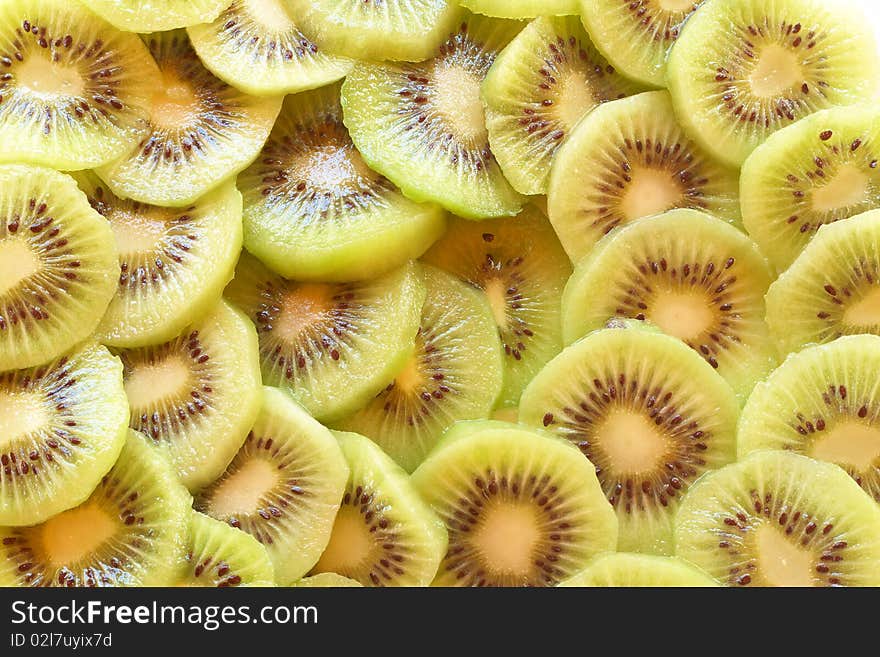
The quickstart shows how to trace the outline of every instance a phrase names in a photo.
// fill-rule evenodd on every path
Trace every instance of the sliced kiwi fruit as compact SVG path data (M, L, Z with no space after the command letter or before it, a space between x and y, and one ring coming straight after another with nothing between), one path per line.
M356 580L365 586L426 586L432 581L447 546L447 535L442 523L420 497L408 475L376 445L365 437L354 433L334 432L350 468L350 473L329 542L311 574L334 573Z
M95 170L117 196L155 205L178 207L187 206L248 166L257 156L268 136L281 107L281 97L260 98L246 95L217 78L202 66L183 29L143 36L161 71L155 79L147 133L121 157Z
M425 290L417 264L409 264L375 279L353 283L302 283L285 279L273 273L249 254L243 253L233 281L225 293L256 325L260 343L260 356L264 384L285 388L314 416L325 423L341 419L365 405L397 375L413 352Z
M125 441L128 424L128 407L124 393L121 363L103 347L91 345L37 368L0 373L0 434L2 441L0 452L0 525L27 525L39 523L84 501L115 462Z
M119 275L116 293L97 329L98 340L107 345L129 348L157 344L173 339L189 324L209 312L221 296L225 285L231 280L242 245L242 199L233 182L225 183L190 206L182 208L164 208L119 198L92 172L84 172L73 175L92 207L109 222L119 253Z
M531 195L546 194L552 157L581 118L599 104L642 91L639 87L622 77L593 46L578 17L541 17L529 23L497 57L481 87L486 109L486 124L493 153L511 185L521 193Z
M846 220L823 226L790 267L770 286L766 300L768 325L782 352L791 353L810 343L827 343L843 335L872 333L880 335L880 211L873 210Z
M112 231L100 215L90 208L85 197L70 177L45 168L22 165L0 165L0 370L21 369L49 361L68 351L94 332L114 293L114 282L120 273Z
M361 583L353 579L330 572L325 572L310 577L306 577L293 584L292 587L311 588L349 588L364 587Z
M594 467L605 496L620 520L619 550L661 554L671 554L674 515L689 487L704 473L733 461L736 455L736 425L740 409L733 391L711 366L678 339L649 330L631 327L599 330L564 350L537 375L524 392L520 406L520 423L543 428L575 444Z
M874 95L880 64L871 25L851 3L816 0L717 0L706 3L688 20L669 56L666 82L683 125L690 135L721 161L739 167L749 154L774 132L819 110L867 101Z
M65 0L6 0L0 7L0 161L28 162L63 170L85 169L101 165L122 155L138 141L146 131L151 93L158 71L146 48L136 36L119 31L76 2Z
M488 418L502 389L503 373L502 351L491 309L484 296L450 274L430 266L424 266L424 278L427 295L422 310L415 350L404 367L389 385L364 407L339 424L337 428L362 434L372 439L407 471L414 470L433 447L445 429L457 421Z
M221 79L247 93L260 96L294 93L332 83L344 77L354 64L351 60L324 51L322 44L313 42L304 36L297 24L296 15L289 10L286 0L235 0L212 22L207 22L187 28L191 43L205 66Z
M159 2L145 2L141 0L78 0L122 30L144 33L167 31L214 20L231 0L163 0Z
M562 349L560 313L560 301L563 287L571 273L570 263L546 217L535 207L528 205L518 217L473 222L453 217L446 233L424 257L425 261L445 269L484 292L492 311L504 351L504 387L498 401L500 406L516 406L524 387L543 366Z
M821 226L862 213L880 205L880 115L873 108L847 107L820 111L773 134L749 156L743 165L741 179L741 201L743 224L779 272L784 271L795 259Z
M664 91L653 91L606 103L596 108L583 119L559 149L553 161L548 191L548 213L564 247L574 263L586 255L600 238L614 229L642 218L677 208L689 208L706 211L737 226L740 221L738 172L716 163L700 146L684 133L673 110L669 94Z
M267 143L256 162L238 177L238 184L245 197L245 247L280 275L297 280L340 281L362 280L378 276L420 256L444 231L446 213L437 205L416 203L408 199L388 180L368 167L354 146L342 121L339 85L332 85L314 91L288 96Z
M178 336L162 344L118 351L124 367L124 383L131 410L130 427L148 436L171 459L181 479L188 488L196 490L212 481L223 472L243 442L259 410L260 376L257 337L253 327L242 314L223 302L219 302Z
M446 524L450 542L433 585L442 586L552 586L581 570L595 554L614 549L617 541L617 519L603 496L592 467L570 444L521 426L495 421L475 421L456 424L412 477L415 487Z
M631 588L660 587L719 587L717 582L694 566L678 558L662 556L627 553L608 553L595 558L584 570L559 584L560 587L627 587Z
M273 563L277 584L287 585L300 579L317 561L328 541L349 471L342 453L332 434L309 415L286 393L275 388L264 387L261 396L261 411L245 442L224 473L196 498L196 509L251 535L266 548Z
M765 320L764 296L773 279L766 260L747 236L719 219L695 210L681 209L629 225L603 239L577 267L565 289L562 306L564 336L567 344L602 326L612 316L649 321L666 333L680 339L693 349L727 380L744 401L756 383L776 365L776 355Z
M135 432L131 431L116 462L89 497L79 505L32 526L22 527L0 527L0 586L57 587L164 586L174 583L179 575L181 556L185 549L190 512L191 497L179 483L168 463Z
M743 410L738 437L738 451L741 457L755 451L766 449L787 450L840 465L875 501L880 502L880 395L877 388L877 373L880 369L880 337L873 335L845 336L829 344L813 346L791 356L765 381L758 385Z
M575 15L581 11L577 0L460 0L461 5L473 12L490 16L506 18L533 18L543 16L552 16Z
M343 85L342 96L345 123L357 148L370 166L398 185L407 196L418 202L435 202L463 217L474 219L516 215L524 201L505 179L490 147L480 88L497 55L523 27L519 22L466 15L458 27L428 60L417 64L362 63L355 66Z
M876 567L880 554L880 508L840 467L803 456L775 450L763 450L702 478L686 496L676 520L675 538L677 555L693 563L722 583L731 586L772 586L795 587L836 586L880 586L880 571Z

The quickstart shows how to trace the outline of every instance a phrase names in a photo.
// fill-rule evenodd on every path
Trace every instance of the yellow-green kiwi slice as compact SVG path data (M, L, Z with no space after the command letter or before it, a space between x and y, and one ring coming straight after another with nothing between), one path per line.
M231 0L161 0L161 2L146 2L142 0L78 0L122 30L133 32L146 33L166 31L213 21Z
M680 559L673 557L627 553L608 553L595 558L584 570L559 584L560 587L611 587L644 588L652 587L697 588L719 587L719 583L694 566Z
M532 18L546 16L576 15L580 10L577 0L459 0L462 6L473 12L490 16L506 18Z
M361 583L355 580L331 572L327 572L304 578L293 584L292 587L311 588L351 588L364 587Z

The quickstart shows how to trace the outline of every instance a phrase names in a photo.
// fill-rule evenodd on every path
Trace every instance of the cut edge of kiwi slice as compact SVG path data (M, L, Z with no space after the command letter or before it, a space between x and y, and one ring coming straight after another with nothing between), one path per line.
M140 33L148 33L166 31L212 21L217 17L230 0L165 0L160 4L143 3L138 0L77 0L89 7L89 9L122 30Z
M325 572L300 579L290 586L301 588L359 588L363 586L359 581L330 572Z
M560 587L612 587L643 588L647 587L704 588L718 587L719 583L696 567L681 559L675 557L625 553L607 553L595 558L584 570L559 584Z
M556 16L577 15L580 10L577 0L459 0L460 5L472 12L493 17L517 19L537 18L544 16Z

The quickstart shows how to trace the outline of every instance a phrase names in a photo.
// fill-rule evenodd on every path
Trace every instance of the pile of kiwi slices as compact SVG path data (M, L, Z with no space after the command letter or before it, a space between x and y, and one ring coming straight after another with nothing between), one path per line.
M0 4L0 586L193 586L224 587L527 586L606 587L880 586L880 111L872 101L880 82L880 55L866 19L848 3L823 0L130 0L6 0Z

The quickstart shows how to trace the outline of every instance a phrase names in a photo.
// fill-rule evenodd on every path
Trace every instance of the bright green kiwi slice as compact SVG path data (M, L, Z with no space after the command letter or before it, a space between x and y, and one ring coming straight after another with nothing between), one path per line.
M51 360L71 349L94 332L113 295L115 282L119 274L118 258L112 232L100 215L90 208L85 197L70 177L45 168L20 165L1 165L0 170L0 370L25 368Z
M298 280L347 281L374 278L419 256L444 232L445 214L438 205L416 203L408 199L388 180L368 167L353 144L343 123L338 84L312 91L289 96L268 140L256 162L238 177L238 184L245 197L245 247L280 275Z
M541 17L527 25L498 56L481 87L486 107L486 123L492 150L506 177L516 190L524 194L546 194L552 157L582 117L599 104L635 93L641 89L622 77L593 46L578 17L555 18Z
M354 588L363 586L360 582L331 572L327 572L304 578L293 584L292 587L313 588Z
M617 541L617 521L600 488L592 465L567 443L524 427L496 421L477 421L456 424L412 477L415 487L446 524L450 541L434 584L440 586L552 586L581 570L594 555L614 548Z
M64 170L86 169L97 166L119 157L136 143L146 131L151 92L157 73L156 67L145 47L135 35L120 32L76 2L65 0L7 0L0 5L0 160L27 162Z
M509 18L532 18L542 16L576 15L579 11L578 0L459 0L461 5L473 12L490 16Z
M375 444L359 434L338 432L336 436L350 468L350 473L328 545L310 574L335 573L355 580L366 586L426 586L432 581L447 546L447 534L442 523L420 497L408 475Z
M751 455L701 479L686 496L676 520L675 538L677 555L695 564L722 583L732 586L773 586L796 587L827 586L879 586L880 578L877 562L880 557L880 508L840 467L783 451L765 450Z
M779 272L784 271L795 259L821 226L862 213L880 205L880 115L871 107L846 107L820 111L773 134L749 156L743 166L741 180L741 203L744 225Z
M545 429L575 444L594 467L603 491L620 520L619 550L663 554L671 553L673 517L690 485L704 473L735 460L739 405L731 388L703 359L677 339L640 328L630 327L598 330L565 350L537 375L524 392L520 406L520 422Z
M491 309L484 296L474 289L446 272L430 266L424 266L424 278L427 295L422 310L415 351L391 383L364 407L339 424L337 428L360 433L372 439L407 471L413 471L430 451L445 429L457 421L488 418L501 391L503 380L502 350Z
M117 459L127 434L128 410L123 387L121 364L104 347L88 346L37 368L0 373L0 506L0 525L29 525L41 522L84 501Z
M677 208L689 208L706 211L735 225L739 223L738 173L713 161L706 151L684 133L673 110L669 94L664 91L654 91L603 104L585 116L558 151L553 161L548 191L548 213L564 247L574 263L586 255L600 238L614 229L642 218Z
M330 432L306 413L287 393L275 388L264 387L261 397L261 411L245 442L224 473L198 496L195 507L205 513L251 535L265 546L273 563L277 584L287 585L300 579L317 561L327 543L348 476L348 467L336 441Z
M449 271L484 292L492 311L504 351L504 387L497 403L505 406L516 405L524 387L543 366L562 349L560 302L563 287L571 273L571 266L550 224L537 208L528 205L518 217L473 222L453 217L445 236L425 255L424 260Z
M791 356L765 381L758 385L743 410L738 437L738 451L741 456L763 449L778 449L791 451L836 464L845 469L870 496L880 503L880 396L877 389L877 373L880 369L880 337L873 335L845 336L829 344L813 346Z
M173 583L179 575L181 556L184 552L190 515L191 498L165 460L145 442L143 436L131 431L117 461L84 502L41 523L26 527L0 527L0 586L59 587L165 586Z
M661 587L718 587L717 582L694 566L678 558L628 553L608 553L595 558L584 570L559 584L560 587L626 587L630 588Z
M120 272L115 295L97 329L99 338L104 344L127 348L158 344L173 339L189 324L210 311L220 297L225 286L231 279L242 245L241 196L232 182L226 183L188 207L166 208L120 199L95 175L90 172L74 175L91 206L109 222L119 253Z
M192 490L197 490L221 474L242 444L259 410L260 375L256 332L245 317L224 302L219 302L170 341L157 345L118 351L124 365L124 381L131 412L130 427L146 435L169 456L184 484Z
M245 253L241 258L233 281L226 290L227 297L247 314L257 327L264 384L285 388L317 419L327 422L341 419L362 407L388 384L404 366L413 352L425 290L420 270L412 263L375 279L354 283L301 283L282 278Z
M852 218L822 227L792 265L770 286L767 296L767 322L783 353L796 351L806 344L829 342L843 335L870 333L880 335L880 211L873 210Z
M870 23L855 10L854 4L821 0L717 0L707 3L690 18L669 56L666 81L682 124L690 135L720 160L739 167L748 155L772 133L818 110L869 100L874 93L880 65Z
M161 71L155 79L147 134L120 158L95 170L117 196L155 205L180 207L188 205L249 165L257 156L268 136L281 107L281 97L260 98L246 95L217 78L204 68L190 44L185 30L151 34L144 38Z
M290 11L285 0L234 0L214 21L192 26L188 31L192 44L203 64L218 77L249 94L264 96L292 93L314 88L337 81L346 75L353 65L351 60L325 52L322 44L313 42L304 36L297 24L296 15Z
M518 214L523 200L505 179L490 147L480 87L497 55L523 26L516 22L468 15L429 60L416 64L361 63L346 78L342 93L345 123L355 144L368 164L399 186L408 197L420 202L435 202L464 217L475 219Z
M122 30L145 33L166 31L206 22L212 22L231 0L161 0L161 2L145 2L141 0L78 0Z
M563 294L563 333L567 344L602 326L612 315L649 321L666 333L684 341L724 377L744 400L757 382L775 365L776 357L765 321L764 297L773 278L766 261L752 241L740 231L705 213L682 209L629 225L602 240L578 266Z

